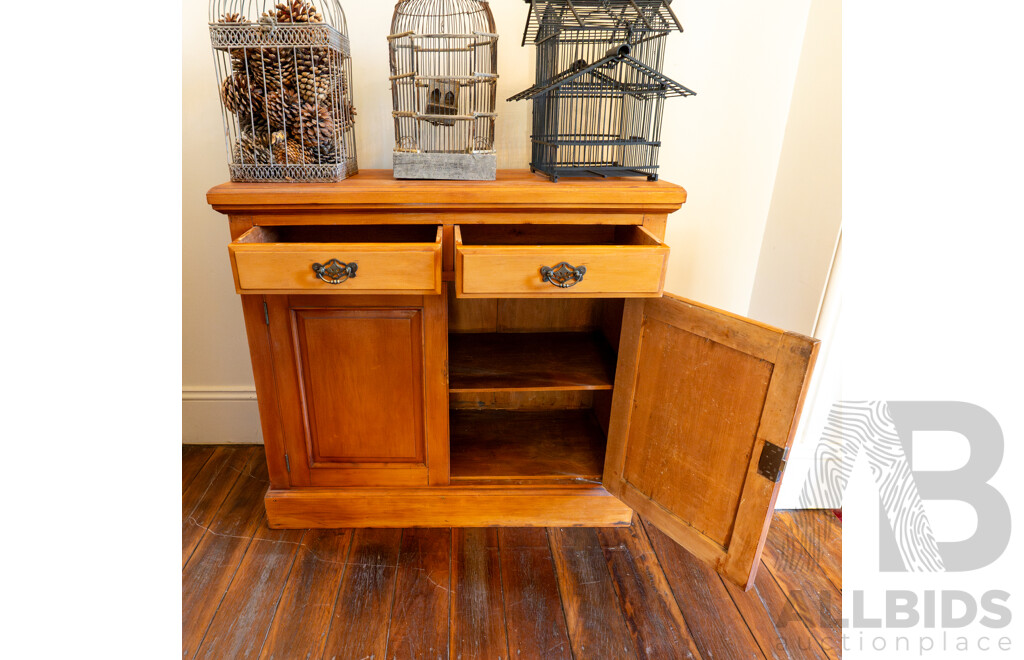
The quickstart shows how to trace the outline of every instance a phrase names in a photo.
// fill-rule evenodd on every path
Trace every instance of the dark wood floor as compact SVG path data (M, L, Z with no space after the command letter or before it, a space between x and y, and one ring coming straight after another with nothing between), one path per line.
M777 513L754 588L744 594L651 526L635 517L631 528L586 528L271 530L266 526L262 497L268 485L262 447L184 447L183 452L183 658L258 658L464 658L716 658L839 658L841 650L841 526L828 511Z

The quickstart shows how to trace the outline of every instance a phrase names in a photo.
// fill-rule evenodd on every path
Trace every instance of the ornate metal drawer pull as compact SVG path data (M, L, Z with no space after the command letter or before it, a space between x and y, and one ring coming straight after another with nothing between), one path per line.
M570 264L566 262L561 262L553 268L549 267L541 267L540 272L544 282L548 282L557 287L562 288L569 288L582 281L583 277L587 270L585 266L574 267Z
M314 263L311 268L319 279L329 284L336 285L342 283L348 279L356 277L357 263L354 262L346 264L333 258L325 264Z

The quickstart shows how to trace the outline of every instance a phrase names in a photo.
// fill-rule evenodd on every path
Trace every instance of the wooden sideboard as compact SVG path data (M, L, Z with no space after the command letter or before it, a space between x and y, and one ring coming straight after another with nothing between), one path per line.
M635 510L742 587L752 585L818 342L662 292L669 251L663 241L668 216L684 204L687 192L675 184L624 179L551 181L525 171L503 171L491 182L397 181L386 171L365 171L343 182L327 184L221 184L208 192L208 202L230 219L229 257L244 312L271 482L265 501L270 527L626 526Z

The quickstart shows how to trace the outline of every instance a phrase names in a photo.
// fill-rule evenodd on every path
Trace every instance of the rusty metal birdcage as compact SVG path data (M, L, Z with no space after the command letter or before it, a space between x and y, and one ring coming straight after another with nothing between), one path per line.
M497 74L497 35L488 2L480 0L400 0L395 7L389 44L395 132L394 173L395 178L428 179L494 179L496 170L494 135Z
M209 24L221 101L231 180L236 181L339 181L357 172L350 50L344 13L336 0L319 0L315 6L308 0L289 0L276 4L267 0L210 0Z
M641 176L656 181L664 99L673 96L689 96L695 93L662 74L667 35L683 29L667 0L526 0L531 6L522 44L533 43L537 49L536 84L508 100L533 100L532 168L556 181L561 176Z

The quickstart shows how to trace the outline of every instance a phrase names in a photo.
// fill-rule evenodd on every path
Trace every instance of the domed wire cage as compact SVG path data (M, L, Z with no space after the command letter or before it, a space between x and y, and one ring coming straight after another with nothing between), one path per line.
M358 172L355 141L350 49L345 16L337 0L290 0L276 4L263 0L210 0L209 25L222 110L231 181L339 181Z
M696 93L662 74L667 36L683 29L668 0L525 0L531 5L522 44L533 43L536 47L536 84L507 100L533 100L532 171L542 172L556 182L560 176L587 177L636 176L657 180L664 99L675 96L690 96Z
M493 179L496 161L494 138L497 74L497 34L488 2L477 0L400 0L395 7L389 44L395 132L395 177L403 178Z

